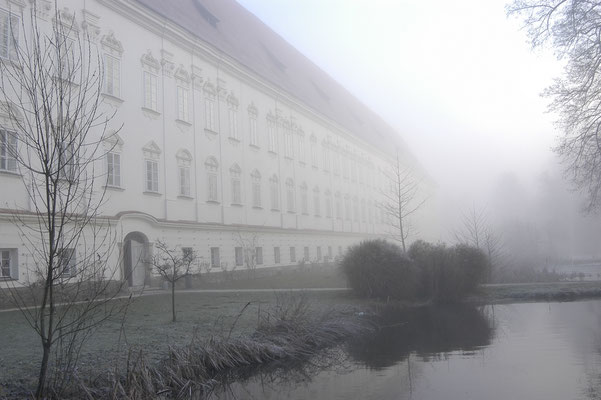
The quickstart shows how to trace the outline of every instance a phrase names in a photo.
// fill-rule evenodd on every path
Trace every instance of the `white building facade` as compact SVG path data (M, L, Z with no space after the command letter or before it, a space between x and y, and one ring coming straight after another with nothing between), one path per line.
M169 1L147 0L60 0L59 9L66 15L72 15L97 45L104 63L103 112L115 114L108 127L116 132L106 144L108 153L103 161L108 199L101 212L119 232L114 264L133 287L144 284L148 276L147 270L138 271L134 260L152 252L152 243L157 240L193 250L214 270L245 268L240 237L252 237L258 267L329 261L365 238L381 237L389 230L380 207L382 188L387 184L383 172L393 156L387 150L402 145L392 130L351 95L233 0L191 0ZM4 127L0 139L0 280L21 280L28 273L28 256L10 216L16 208L28 208L22 180L8 150L14 145ZM29 12L30 2L23 0L0 0L0 27L4 30L22 14ZM54 7L53 2L37 0L38 6ZM0 50L7 48L8 38L4 37Z

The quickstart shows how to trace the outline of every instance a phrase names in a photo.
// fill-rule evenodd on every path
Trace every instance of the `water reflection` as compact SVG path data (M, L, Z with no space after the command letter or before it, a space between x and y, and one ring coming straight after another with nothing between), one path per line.
M372 334L351 342L348 347L348 353L354 360L362 363L369 368L379 369L386 368L406 359L409 354L414 353L425 360L440 358L449 352L455 351L472 352L482 347L490 345L494 332L492 320L488 316L485 308L478 308L463 305L402 309L395 307L382 307L373 318L379 328Z

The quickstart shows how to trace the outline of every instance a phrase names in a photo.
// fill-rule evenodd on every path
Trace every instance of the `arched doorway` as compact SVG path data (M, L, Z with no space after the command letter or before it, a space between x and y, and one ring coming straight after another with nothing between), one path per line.
M128 287L143 287L147 283L149 275L148 264L148 260L150 255L150 248L147 236L140 232L131 232L127 234L123 243L123 255L124 277L128 282Z

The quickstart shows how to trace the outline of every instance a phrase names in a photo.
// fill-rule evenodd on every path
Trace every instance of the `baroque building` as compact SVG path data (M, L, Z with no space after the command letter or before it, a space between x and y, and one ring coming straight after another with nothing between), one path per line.
M114 263L132 287L143 285L148 276L148 266L135 262L152 252L152 243L158 239L185 249L193 249L205 262L208 270L243 269L250 250L258 266L290 265L305 262L327 262L342 254L348 246L367 238L384 236L388 231L386 218L379 204L383 200L380 192L388 184L383 172L394 157L394 148L409 154L397 133L349 92L234 0L59 0L60 12L76 21L98 47L105 70L102 94L103 109L115 115L109 127L116 131L105 144L107 154L100 167L106 172L107 201L102 210L103 216L111 220L119 233ZM22 180L11 152L20 151L4 115L0 115L0 280L23 280L29 267L24 242L9 219L16 209L28 209ZM20 25L20 18L32 5L26 0L0 0L0 57L10 58L11 46L16 46L9 33ZM55 2L37 0L40 19L47 18Z

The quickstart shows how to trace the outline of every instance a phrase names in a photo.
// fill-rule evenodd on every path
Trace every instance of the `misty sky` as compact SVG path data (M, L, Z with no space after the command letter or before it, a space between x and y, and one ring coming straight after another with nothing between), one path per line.
M418 158L444 191L462 201L479 200L475 192L494 181L502 173L513 172L526 183L541 172L548 164L556 134L553 125L554 116L546 113L547 100L539 95L562 70L550 51L532 51L518 19L505 17L505 0L464 0L460 1L432 0L427 2L408 0L237 0L346 87L400 132Z

